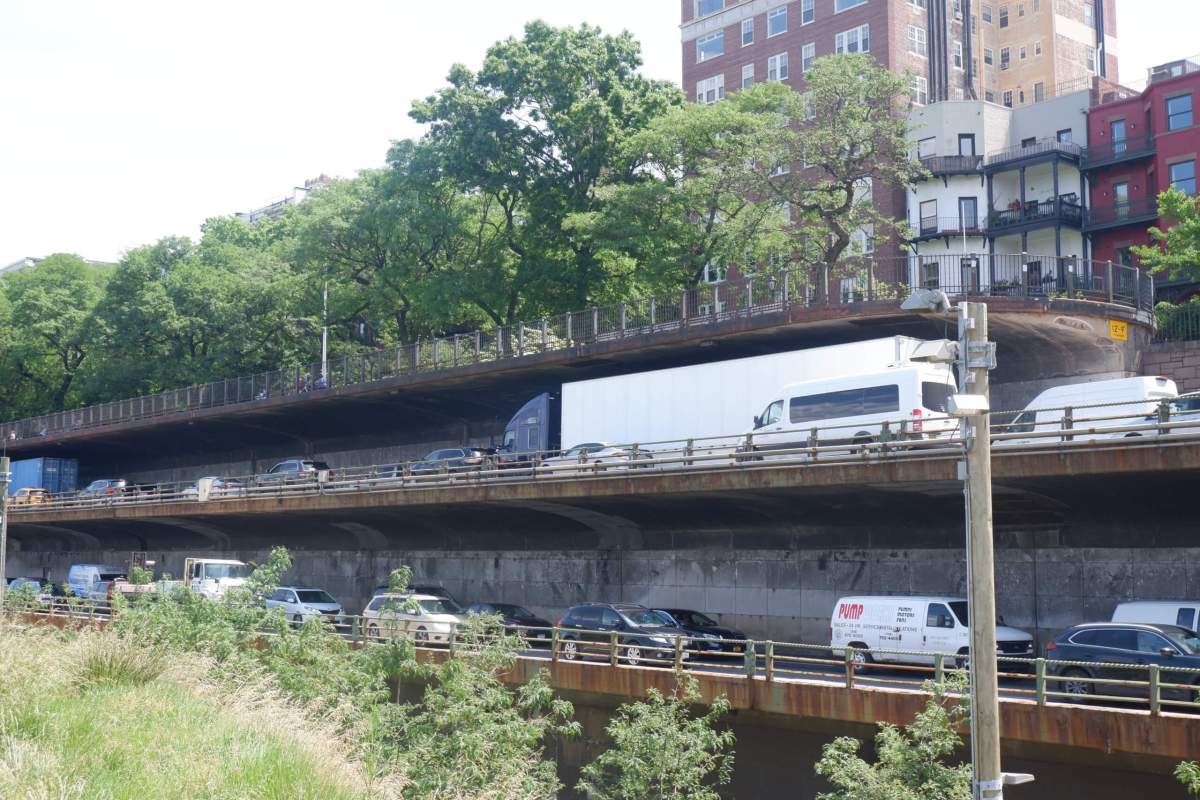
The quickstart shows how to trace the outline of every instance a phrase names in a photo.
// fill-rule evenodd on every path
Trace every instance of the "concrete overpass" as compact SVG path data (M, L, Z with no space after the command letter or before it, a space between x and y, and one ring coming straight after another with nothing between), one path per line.
M237 379L0 426L0 434L17 433L8 449L13 457L64 456L81 458L81 478L124 475L143 481L195 478L198 474L234 474L260 471L278 458L319 454L334 464L382 463L418 457L434 446L487 443L526 399L542 391L555 391L567 381L902 334L922 338L943 338L948 320L899 312L895 299L827 306L763 302L730 312L648 323L621 312L626 324L598 322L580 316L571 338L530 327L518 348L510 336L501 348L477 349L474 338L443 342L434 357L425 349L382 352L337 365L331 388L297 392L294 379ZM992 377L995 408L1020 408L1044 385L1080 375L1120 375L1138 372L1153 322L1147 312L1126 304L1045 297L984 297L991 311L991 335L998 344L999 367ZM1114 338L1110 321L1125 323L1126 340ZM277 389L262 395L263 382Z

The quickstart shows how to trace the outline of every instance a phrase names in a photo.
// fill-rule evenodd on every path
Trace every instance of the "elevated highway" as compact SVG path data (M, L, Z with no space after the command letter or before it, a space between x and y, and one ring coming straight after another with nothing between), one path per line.
M568 381L901 334L924 338L943 338L947 319L900 312L895 287L875 287L869 301L813 306L791 295L746 281L686 293L672 301L630 303L569 314L488 334L471 334L331 362L323 385L313 368L264 373L0 425L13 457L66 456L81 458L84 478L239 463L245 471L259 471L276 458L391 448L411 457L431 442L486 443L526 399ZM989 305L1000 365L992 380L996 408L1019 408L1047 383L1079 375L1137 373L1153 319L1137 297L1091 293L1083 300L1050 295L1007 296L1007 292L978 298Z

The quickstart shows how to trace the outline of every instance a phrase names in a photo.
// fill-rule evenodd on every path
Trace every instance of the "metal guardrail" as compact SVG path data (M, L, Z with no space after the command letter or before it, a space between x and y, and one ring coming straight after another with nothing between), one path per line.
M1193 303L1189 302L1170 307L1161 307L1155 311L1158 323L1154 338L1154 342L1171 342L1194 341L1200 340L1200 303Z
M1029 144L1011 146L988 155L985 160L985 168L989 171L1000 168L1006 164L1015 163L1029 159L1037 158L1050 154L1054 154L1072 158L1078 158L1083 149L1079 144L1068 142L1063 142L1053 137L1047 137L1035 141Z
M98 497L63 494L40 496L37 502L12 501L9 508L14 517L40 511L228 501L261 498L419 490L431 487L551 480L575 480L646 476L681 470L738 470L796 466L816 468L833 464L960 457L964 441L955 418L924 415L863 424L799 427L736 434L613 445L598 453L572 456L561 450L489 455L475 464L417 461L336 469L291 480L264 480L262 476L222 478L226 483L203 500L196 481L136 486ZM992 441L999 452L1054 451L1117 442L1122 446L1155 446L1200 438L1200 412L1176 409L1177 398L1160 401L1140 401L992 412ZM1200 395L1182 395L1186 398L1200 399Z
M966 648L955 653L856 647L769 640L696 637L685 634L582 630L577 628L504 625L505 633L523 638L522 659L574 662L596 667L683 670L771 682L818 683L846 688L920 691L925 680L942 681L946 676L968 671L970 655ZM1200 711L1200 669L1141 664L1061 660L997 652L1002 700L1026 700L1040 706L1060 701L1148 706L1152 716L1168 711ZM342 615L334 619L320 616L302 624L328 624L358 647L407 639L419 649L440 650L453 655L480 642L478 634L464 634L462 626L440 623L446 630L385 612L381 616ZM83 624L111 621L112 612L85 611L65 603L56 608L10 604L9 611L38 617L75 619ZM1127 677L1101 677L1094 672L1114 673Z
M11 442L164 417L206 409L263 402L282 397L310 396L317 392L363 386L401 376L441 371L465 366L506 361L592 344L692 330L699 339L710 335L712 325L728 320L802 308L836 307L871 301L899 301L922 284L916 257L888 258L848 258L830 267L826 291L825 270L820 264L794 265L716 284L694 287L669 295L637 299L495 328L457 334L373 352L335 357L323 364L317 362L89 406L0 424L0 439ZM1153 306L1152 280L1135 268L1118 266L1115 273L1101 262L1079 260L1076 274L1085 278L1058 286L1072 298L1114 303L1149 312ZM940 286L952 296L1048 296L1041 288L1007 282L1003 275L1020 275L1020 264L1032 261L1049 264L1055 258L1014 254L979 256L981 276L973 280L955 279Z

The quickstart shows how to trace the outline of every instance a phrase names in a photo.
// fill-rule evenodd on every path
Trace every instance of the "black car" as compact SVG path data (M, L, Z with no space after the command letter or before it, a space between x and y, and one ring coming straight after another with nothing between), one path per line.
M680 636L680 629L658 612L637 604L589 603L572 607L557 625L563 629L560 634L560 657L569 661L585 655L608 658L611 641L615 633L619 657L633 667L645 661L672 661L675 645Z
M511 634L522 633L531 646L549 646L552 635L550 622L535 615L524 607L514 604L490 603L475 603L467 608L467 614L499 614L507 632Z
M1080 699L1095 695L1148 698L1149 664L1164 667L1160 680L1164 684L1190 684L1192 689L1162 689L1163 699L1200 702L1200 678L1197 673L1175 672L1166 668L1200 669L1200 634L1175 625L1106 622L1077 625L1065 631L1046 646L1046 658L1053 662L1082 662L1086 665L1050 663L1050 672L1058 678L1056 690ZM1137 681L1136 685L1093 683L1090 679Z
M412 474L431 474L447 472L452 474L475 471L480 471L484 466L488 456L488 451L476 448L460 448L446 448L430 452L420 461L414 463L411 468Z
M722 626L714 620L701 612L685 609L655 609L659 614L664 614L677 625L680 630L691 639L687 645L689 649L696 651L706 651L712 653L723 653L740 654L745 651L747 636L738 630Z

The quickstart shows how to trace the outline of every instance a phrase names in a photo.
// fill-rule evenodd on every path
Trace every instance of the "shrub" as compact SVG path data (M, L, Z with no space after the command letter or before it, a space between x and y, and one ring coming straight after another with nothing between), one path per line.
M148 647L132 640L112 633L98 633L87 637L82 643L76 674L76 683L85 688L133 686L144 685L156 679L164 671L165 663L162 651L154 647Z

